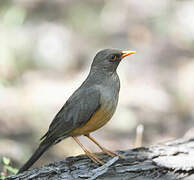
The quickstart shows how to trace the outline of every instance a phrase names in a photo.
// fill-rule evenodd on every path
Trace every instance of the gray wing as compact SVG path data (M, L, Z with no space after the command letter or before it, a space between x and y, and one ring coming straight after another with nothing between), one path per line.
M95 88L84 88L76 91L68 100L57 114L53 120L49 127L49 129L45 135L41 138L42 142L42 143L46 143L49 141L55 143L56 143L68 136L69 133L73 130L85 124L91 117L100 107L100 91Z

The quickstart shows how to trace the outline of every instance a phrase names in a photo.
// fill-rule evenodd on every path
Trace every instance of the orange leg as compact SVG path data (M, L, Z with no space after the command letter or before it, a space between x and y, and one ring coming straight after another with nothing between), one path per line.
M78 139L77 137L72 136L72 137L78 144L83 150L88 157L93 161L96 163L98 163L102 165L104 164L96 155L89 152L81 143Z
M120 156L118 157L123 158L122 156L115 152L113 152L109 150L108 150L100 145L97 141L88 134L89 135L84 135L87 137L93 142L105 153L112 157L116 156Z

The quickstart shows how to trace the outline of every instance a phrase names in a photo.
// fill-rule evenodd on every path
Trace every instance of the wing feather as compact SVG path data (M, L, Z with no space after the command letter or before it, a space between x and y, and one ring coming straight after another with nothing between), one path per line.
M49 129L45 135L41 138L42 142L42 143L46 143L49 141L53 141L51 142L56 143L58 142L66 137L68 137L71 132L72 131L77 128L82 126L89 121L91 117L100 107L100 92L98 89L94 88L81 88L76 91L68 100L57 114L53 120L49 127Z

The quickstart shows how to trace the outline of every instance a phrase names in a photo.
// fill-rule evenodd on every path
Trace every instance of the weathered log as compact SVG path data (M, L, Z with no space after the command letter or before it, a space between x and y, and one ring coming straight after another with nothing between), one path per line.
M119 153L125 158L121 159L117 157L112 158L104 154L97 154L106 162L102 167L92 162L88 157L84 155L73 157L69 157L62 161L52 163L48 165L38 168L33 169L11 177L7 178L9 180L30 180L34 179L49 180L75 180L85 180L83 179L92 180L96 179L101 180L163 180L194 180L194 138L190 139L181 139L169 142L148 147L143 147L130 150L122 151Z

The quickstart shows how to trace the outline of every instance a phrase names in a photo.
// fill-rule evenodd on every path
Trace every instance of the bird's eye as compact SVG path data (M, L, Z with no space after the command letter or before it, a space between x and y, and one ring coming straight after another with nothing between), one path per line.
M110 58L110 61L114 62L115 60L116 62L117 56L116 55L112 55Z

